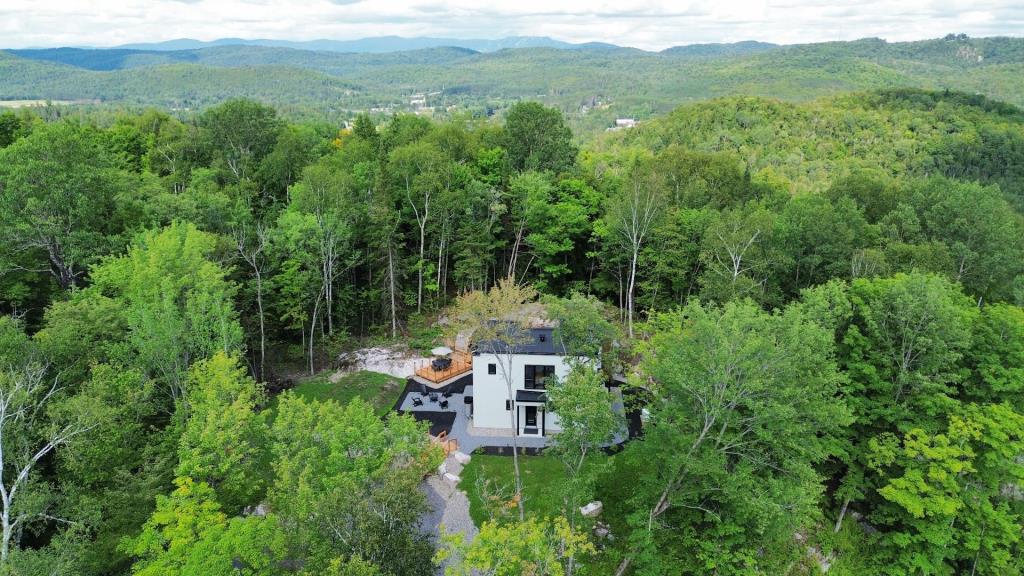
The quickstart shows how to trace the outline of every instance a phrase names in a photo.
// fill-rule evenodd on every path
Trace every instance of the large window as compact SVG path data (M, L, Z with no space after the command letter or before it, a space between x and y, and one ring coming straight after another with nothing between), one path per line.
M555 366L531 365L525 365L525 389L546 389L546 380L550 377L554 376L555 370Z

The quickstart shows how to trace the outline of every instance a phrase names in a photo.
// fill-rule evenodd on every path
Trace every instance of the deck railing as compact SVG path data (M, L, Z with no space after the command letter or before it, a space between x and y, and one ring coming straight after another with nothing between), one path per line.
M456 351L451 354L451 365L447 368L443 370L435 370L429 361L423 366L415 370L415 375L434 383L439 383L459 375L469 372L472 368L472 355L467 352Z

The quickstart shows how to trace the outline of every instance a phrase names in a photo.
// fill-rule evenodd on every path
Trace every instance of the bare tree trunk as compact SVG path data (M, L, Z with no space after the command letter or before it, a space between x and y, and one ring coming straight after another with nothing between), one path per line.
M438 253L437 270L437 276L436 283L439 296L443 292L442 281L442 264L444 252L444 244L445 244L443 231L440 241Z
M61 289L66 290L70 289L76 285L76 276L71 265L67 264L62 250L59 244L55 241L51 241L47 243L48 258L51 264L51 272Z
M335 265L336 255L332 244L328 249L328 256L325 260L326 266L324 272L324 288L326 299L326 315L328 330L328 334L333 335L333 284L335 273Z
M405 181L406 197L414 213L419 229L420 234L419 245L418 276L417 301L417 314L422 312L423 273L423 269L425 246L425 228L429 218L431 193L428 187L424 192L424 201L422 213L413 200L412 195L412 187L410 179L406 176Z
M265 339L265 317L262 298L262 277L258 270L256 271L257 293L257 299L258 315L260 335L260 350L259 373L259 380L265 380L265 350L266 346Z
M448 269L450 257L450 243L445 242L445 246L442 263L442 270L441 281L439 284L439 288L441 295L441 301L442 305L447 304L447 293L448 273Z
M420 225L420 240L418 266L417 312L418 314L422 313L423 289L423 273L424 263L425 241L425 220L424 223Z
M636 270L638 255L638 248L635 244L633 251L627 289L627 304L628 326L628 333L631 340L634 336L634 329L633 325L634 311L634 297Z
M847 497L842 504L840 512L837 520L834 527L834 533L838 533L841 529L843 521L848 509L850 503L850 499L851 498Z
M525 510L523 500L517 438L519 432L517 419L518 409L515 400L511 373L512 369L513 357L509 353L506 358L508 365L506 369L500 360L498 365L502 365L503 375L505 379L510 406L510 421L512 429L512 439L513 459L515 494L520 521L523 521L525 517Z
M525 223L521 222L517 229L514 243L509 265L507 277L511 279L515 279L515 272L517 264L518 255L523 237Z
M397 338L397 315L395 289L396 291L392 247L389 240L387 249L388 253L388 274L391 316L391 334L392 338Z
M310 375L315 375L314 358L314 338L320 301L323 294L323 290L321 290L316 299L314 304L309 334L308 348L309 358L309 365Z
M13 535L13 525L11 524L9 512L9 503L3 502L4 509L0 518L2 521L2 541L0 541L0 567L6 566L9 554L10 542Z
M261 255L268 243L267 230L261 225L256 226L256 243L248 250L246 246L247 240L245 232L239 231L236 235L236 242L238 251L241 256L251 268L256 282L256 298L257 302L260 344L260 352L258 378L262 380L265 374L265 351L266 347L265 336L265 314L263 305L262 270Z

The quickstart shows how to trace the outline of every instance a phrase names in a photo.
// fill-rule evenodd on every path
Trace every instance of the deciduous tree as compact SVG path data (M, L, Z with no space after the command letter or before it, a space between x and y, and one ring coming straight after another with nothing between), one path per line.
M837 448L836 438L850 417L838 394L842 378L835 363L831 334L794 307L770 314L760 310L750 301L739 301L716 308L693 302L678 312L655 315L651 321L652 338L643 347L642 372L658 401L650 405L651 417L642 440L632 442L624 455L636 465L629 555L616 572L621 575L634 560L640 574L706 569L710 565L719 573L740 573L759 565L758 550L791 541L794 531L810 523L816 515L821 478L815 468Z

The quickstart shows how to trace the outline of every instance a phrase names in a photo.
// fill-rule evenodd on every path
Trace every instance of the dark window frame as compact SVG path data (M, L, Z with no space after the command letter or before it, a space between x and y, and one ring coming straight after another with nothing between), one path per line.
M525 365L524 370L524 384L526 389L535 390L542 390L546 389L546 380L555 375L555 366L551 365Z
M496 370L496 364L494 363L489 363L488 366L488 374L491 375L496 375L497 371Z

